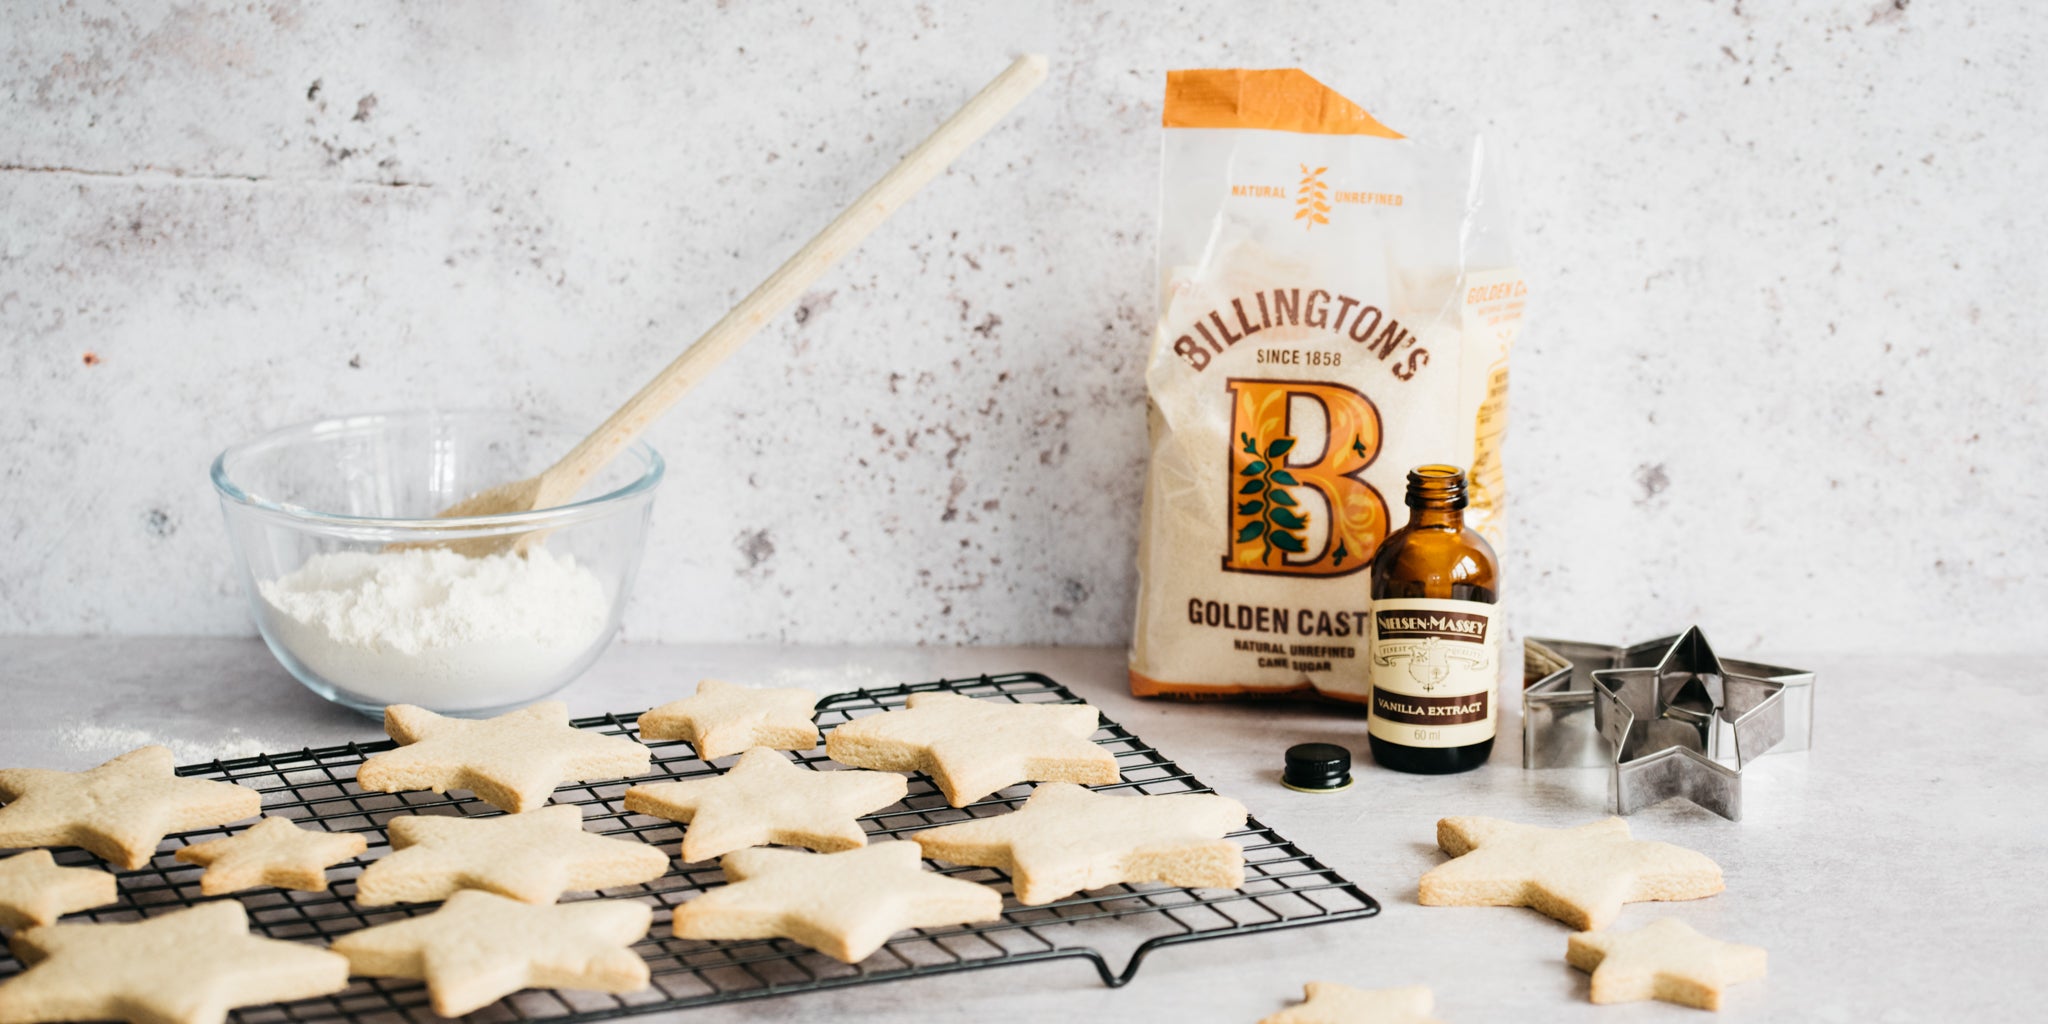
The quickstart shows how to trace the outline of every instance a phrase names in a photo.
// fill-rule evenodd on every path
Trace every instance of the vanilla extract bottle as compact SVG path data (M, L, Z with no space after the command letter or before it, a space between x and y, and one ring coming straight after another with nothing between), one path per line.
M1497 619L1498 564L1488 541L1462 523L1467 500L1464 470L1434 463L1409 472L1406 503L1410 510L1409 524L1386 538L1377 551L1371 568L1369 748L1375 762L1390 769L1421 774L1447 774L1472 770L1487 761L1495 741L1502 623Z

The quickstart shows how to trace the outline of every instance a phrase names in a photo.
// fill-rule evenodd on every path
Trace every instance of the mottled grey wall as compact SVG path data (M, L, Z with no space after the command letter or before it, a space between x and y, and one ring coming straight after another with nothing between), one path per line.
M672 466L627 635L674 640L1117 642L1127 634L1143 444L1158 98L1167 67L1301 64L1402 129L1463 117L1491 133L1515 166L1527 269L1540 292L1513 372L1511 583L1525 628L1588 637L1635 637L1697 619L1727 648L2038 648L2048 604L2042 396L2048 20L2036 4L1648 4L766 4L18 3L0 15L0 632L247 632L204 467L220 446L265 427L349 410L504 404L595 422L1020 49L1049 51L1055 71L1040 93L655 430Z

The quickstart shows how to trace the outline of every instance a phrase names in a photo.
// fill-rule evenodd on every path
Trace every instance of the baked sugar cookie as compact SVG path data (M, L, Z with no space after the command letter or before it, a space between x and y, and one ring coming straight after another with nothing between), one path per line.
M372 862L357 880L356 902L369 906L448 899L459 890L482 889L532 904L553 903L566 891L586 891L645 882L665 874L669 860L658 848L632 839L610 837L585 831L581 809L572 805L553 805L523 814L475 818L455 816L400 816L387 822L393 853Z
M800 846L821 851L835 851L864 846L867 836L856 818L898 802L907 793L907 781L899 774L858 770L816 771L796 766L775 750L757 747L746 752L732 769L719 777L639 785L627 790L623 799L627 809L689 824L681 844L681 860L688 863L708 860L745 847L770 844Z
M435 1012L447 1018L467 1014L524 988L557 988L626 993L647 987L650 975L645 961L628 947L646 935L653 911L645 904L626 900L595 900L537 906L474 890L463 890L431 914L354 931L335 940L332 950L346 957L353 974L425 980Z
M1099 726L1100 715L1092 706L1072 704L1021 704L998 700L979 700L945 692L911 694L905 709L857 718L836 727L826 740L829 756L843 764L890 771L925 771L955 808L1022 781L1060 781L1094 785L1118 782L1119 774L1114 755L1089 740Z
M1719 1010L1725 986L1765 977L1767 952L1762 948L1714 940L1675 919L1662 919L1632 932L1600 931L1575 934L1568 939L1567 961L1574 967L1590 973L1590 1000L1598 1004L1654 999L1710 1010Z
M27 929L12 936L10 947L29 969L0 985L0 1023L23 1024L63 1021L129 1021L138 1024L220 1024L231 1008L309 998L345 989L350 968L345 958L315 946L249 935L247 915L240 903L225 899L135 922L104 924L56 924Z
M577 729L568 724L567 704L551 700L481 721L448 718L415 706L394 704L385 709L385 731L404 746L371 756L358 769L356 780L363 789L383 792L466 789L493 806L516 813L544 805L555 788L565 783L631 777L647 772L651 763L648 748L624 737Z
M1433 994L1427 987L1417 986L1372 990L1364 990L1336 983L1314 981L1305 985L1305 1001L1262 1019L1261 1024L1440 1024L1430 1015L1433 1005Z
M787 938L839 960L853 964L874 953L892 934L906 929L990 921L1000 918L1002 897L992 888L926 871L916 843L891 841L836 853L812 853L766 848L745 849L728 855L720 862L730 882L697 896L674 910L673 931L678 938L711 939Z
M1706 856L1675 845L1631 839L1627 824L1618 817L1566 829L1543 828L1484 817L1451 817L1438 821L1438 845L1453 858L1426 873L1420 881L1419 902L1433 906L1527 906L1580 930L1601 929L1611 922L1625 902L1698 899L1723 890L1721 868Z
M665 704L640 715L636 725L643 741L682 740L691 742L700 760L711 761L756 747L805 752L818 746L818 730L814 720L817 694L798 688L761 689L708 679L701 681L695 695Z
M94 869L57 866L47 850L32 850L0 860L0 928L12 929L53 923L62 915L114 903L118 897L118 884L114 875Z
M0 771L0 848L80 846L124 869L133 871L149 863L166 834L212 827L258 815L262 801L257 791L229 783L176 776L173 753L164 746L145 746L82 772L19 768Z
M1237 888L1244 883L1243 848L1222 837L1246 824L1247 810L1236 801L1213 794L1111 796L1068 783L1040 783L1019 811L922 830L912 835L927 857L962 864L994 867L1010 873L1018 902L1028 905L1044 904L1078 892L1122 882L1159 882L1186 887Z
M203 895L218 895L266 885L302 891L326 891L327 885L326 869L366 852L367 838L354 832L333 833L306 829L283 817L265 817L251 828L233 836L178 849L176 859L205 866L199 885Z

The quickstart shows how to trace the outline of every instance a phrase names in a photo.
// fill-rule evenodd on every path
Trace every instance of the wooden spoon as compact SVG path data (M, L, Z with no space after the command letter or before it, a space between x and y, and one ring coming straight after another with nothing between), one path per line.
M1008 67L634 395L562 459L538 475L485 490L441 512L439 519L495 515L549 508L568 503L586 483L689 390L799 296L829 268L991 128L1046 78L1048 64L1043 55L1023 55ZM530 533L451 541L441 544L473 557L530 545L541 533Z

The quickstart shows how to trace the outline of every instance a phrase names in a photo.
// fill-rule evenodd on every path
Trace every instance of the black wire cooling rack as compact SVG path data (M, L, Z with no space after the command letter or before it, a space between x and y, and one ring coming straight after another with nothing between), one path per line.
M927 862L942 873L995 887L1006 895L1004 914L994 923L904 931L860 964L846 965L787 940L703 941L668 937L671 908L724 881L717 864L679 865L654 882L603 891L601 897L649 899L657 910L650 935L635 947L651 966L652 987L629 995L529 989L469 1016L480 1021L582 1021L1045 960L1085 959L1112 988L1130 981L1148 955L1165 946L1373 916L1380 907L1368 894L1256 819L1231 836L1245 847L1246 883L1232 891L1121 884L1031 908L1016 904L1002 871ZM237 893L256 932L277 939L324 942L356 929L433 911L436 903L362 909L354 904L355 877L370 860L389 851L384 825L393 816L423 813L498 814L480 801L425 792L388 794L361 791L352 782L357 764L394 743L383 740L183 766L178 774L236 782L264 793L264 811L333 831L362 831L371 843L365 855L331 870L329 891L312 893L266 888ZM565 785L553 800L581 806L590 831L637 837L674 853L684 826L624 810L623 794L628 785L717 774L721 769L696 758L687 743L655 742L653 772L630 780ZM246 1024L347 1021L356 1024L436 1021L421 982L357 978L341 994L237 1011L233 1018ZM1075 695L1045 675L1020 673L850 692L826 697L817 707L824 732L852 718L902 707L912 693L938 691L1024 703L1081 703ZM144 869L120 874L120 902L66 920L122 921L197 904L200 867L175 861L174 848L222 837L242 825L180 833ZM871 836L898 837L927 827L1014 810L1029 796L1029 786L1015 786L964 808L951 808L928 778L917 774L904 801L861 820ZM1210 791L1208 787L1126 729L1105 719L1095 741L1116 755L1122 781L1102 788L1154 794ZM637 738L633 714L579 718L574 726ZM106 867L85 850L57 850L58 863ZM795 758L814 770L827 762L821 747ZM0 951L0 981L23 968ZM1104 949L1128 949L1119 970Z

